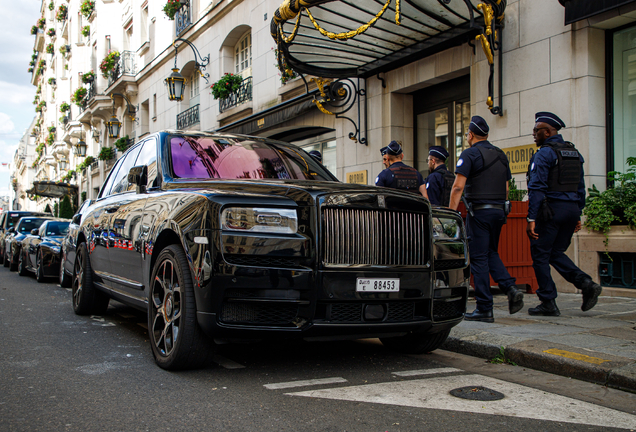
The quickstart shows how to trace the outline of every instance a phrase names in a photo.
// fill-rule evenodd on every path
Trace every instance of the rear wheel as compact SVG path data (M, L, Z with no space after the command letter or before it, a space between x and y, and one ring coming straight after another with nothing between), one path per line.
M18 274L21 276L26 276L28 273L26 266L25 258L22 253L21 253L19 257L18 266Z
M72 284L72 280L70 276L66 273L65 268L65 262L66 258L64 253L62 253L60 262L59 279L59 283L61 287L65 288L69 288Z
M104 314L108 307L109 299L104 293L100 291L93 285L92 278L92 269L90 263L88 251L85 243L81 243L78 248L75 261L72 285L73 303L74 312L78 315L99 315Z
M44 272L43 259L41 250L38 250L36 261L36 280L40 283L44 282L45 280Z
M384 338L380 338L383 345L390 349L404 353L411 354L420 354L433 351L442 345L450 334L450 329L448 330L432 334L426 333L411 333L400 337Z
M161 368L169 370L189 369L203 366L208 360L213 351L212 342L208 340L196 322L196 307L193 284L185 254L179 246L171 245L161 251L154 266L150 286L149 298L148 327L152 350L156 362Z

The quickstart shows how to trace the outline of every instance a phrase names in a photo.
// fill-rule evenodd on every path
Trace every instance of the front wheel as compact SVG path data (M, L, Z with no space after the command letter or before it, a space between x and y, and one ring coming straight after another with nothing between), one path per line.
M19 262L19 252L15 254L13 253L10 254L10 265L9 267L10 271L17 271Z
M149 295L148 328L152 350L156 363L162 368L168 370L190 369L203 366L207 362L213 351L212 342L207 339L198 325L196 319L196 308L193 284L185 254L179 246L171 245L162 250L157 259L153 269Z
M44 282L45 281L44 270L44 266L42 254L41 250L38 250L38 251L36 259L36 280L40 283Z
M81 243L78 248L76 256L72 286L73 304L74 312L78 315L100 315L104 314L108 307L109 299L104 293L100 291L93 285L92 278L92 270L86 243Z
M380 338L383 345L390 349L400 352L410 354L420 354L433 351L439 348L446 340L450 333L450 329L448 330L432 334L426 333L410 333L404 336L387 338Z
M29 273L28 272L26 268L25 258L22 253L21 253L19 257L18 268L18 274L21 276L25 276Z

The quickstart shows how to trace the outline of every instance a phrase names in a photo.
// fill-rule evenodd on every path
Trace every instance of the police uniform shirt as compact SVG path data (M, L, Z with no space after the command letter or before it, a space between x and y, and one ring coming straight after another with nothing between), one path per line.
M484 161L480 151L476 148L480 146L486 149L497 148L487 141L481 141L462 152L457 162L455 174L460 174L464 176L468 179L484 166ZM472 203L491 204L503 204L505 200L473 200ZM507 169L506 180L508 181L513 178L508 164Z
M441 202L444 186L444 176L443 171L447 171L447 167L444 163L433 170L429 175L426 180L426 185L427 193L430 203L434 205L442 205Z
M389 187L392 185L394 178L392 171L388 168L385 168L377 177L375 183L376 186ZM425 184L424 180L421 174L417 172L418 187ZM401 167L409 167L402 162L395 162L390 166L394 168Z
M581 212L585 205L585 188L583 167L581 167L580 178L577 192L566 192L548 191L548 177L550 168L558 163L557 154L553 149L545 145L552 143L564 143L563 137L559 134L550 137L544 142L544 146L539 149L530 159L530 167L528 184L529 202L528 218L535 220L537 216L542 200L546 196L550 199L566 201L577 201ZM582 164L584 163L583 157L579 154L579 158Z

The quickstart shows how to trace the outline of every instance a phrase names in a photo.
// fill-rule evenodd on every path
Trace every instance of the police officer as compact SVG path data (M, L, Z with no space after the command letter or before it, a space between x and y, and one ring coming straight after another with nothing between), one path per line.
M469 207L466 223L469 244L471 271L474 279L477 308L473 312L465 314L465 319L472 321L494 322L493 311L493 299L490 290L489 273L503 291L507 294L510 314L518 312L523 306L523 294L515 285L516 279L510 276L498 254L498 247L500 232L505 220L505 203L508 192L508 181L512 178L507 158L504 152L487 141L489 128L485 120L479 116L473 116L466 135L470 148L463 151L458 160L455 172L456 178L451 193L450 208L457 209L463 190Z
M426 189L428 198L432 205L448 206L450 199L450 192L455 176L447 170L445 162L449 155L448 151L444 148L440 146L433 146L429 148L429 154L427 161L430 173L426 180Z
M528 309L530 315L560 316L560 312L556 304L557 290L550 273L550 264L568 281L582 291L583 300L581 308L584 312L595 306L602 289L590 276L579 269L565 253L570 244L573 233L581 229L580 215L585 203L585 190L583 166L584 160L572 143L566 142L558 131L566 126L558 116L549 112L537 112L535 116L535 125L533 132L535 143L541 148L531 157L528 176L529 203L527 233L531 242L531 254L539 288L537 294L541 302L537 307Z
M399 143L395 141L391 141L389 145L380 150L383 157L383 163L386 168L376 177L375 185L410 191L416 193L418 193L426 197L426 189L424 180L421 174L414 168L408 166L402 162L404 156L402 148Z

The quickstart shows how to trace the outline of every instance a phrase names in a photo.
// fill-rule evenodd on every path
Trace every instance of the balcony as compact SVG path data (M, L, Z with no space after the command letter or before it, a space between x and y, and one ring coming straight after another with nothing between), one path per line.
M175 20L176 36L179 37L192 25L191 14L191 9L190 2L189 0L184 4L183 4L175 16Z
M198 104L190 108L177 115L177 130L184 130L189 127L200 122L199 107L201 106Z
M95 81L93 81L89 83L89 87L88 87L86 96L83 98L82 103L80 107L80 113L84 111L87 107L92 99L97 95L97 91Z
M132 51L122 51L119 60L117 64L111 72L109 76L108 83L108 87L110 87L119 79L123 76L135 76L136 72L136 64L135 60L136 54Z
M252 100L252 76L244 78L238 90L226 98L220 100L219 106L220 114L230 109Z

